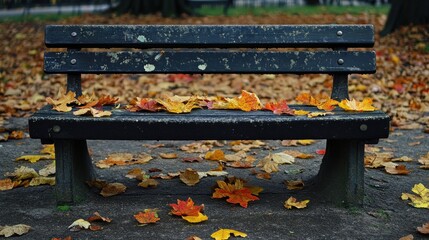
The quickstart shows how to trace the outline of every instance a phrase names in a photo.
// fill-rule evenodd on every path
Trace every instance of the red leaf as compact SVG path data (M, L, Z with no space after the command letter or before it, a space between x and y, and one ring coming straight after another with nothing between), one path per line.
M172 207L171 214L179 216L198 216L200 211L202 211L204 206L202 205L199 206L195 206L193 200L190 198L189 197L187 201L177 200L177 204L170 204L168 205Z
M294 111L288 107L286 100L281 100L283 101L273 103L271 102L266 104L264 108L265 109L270 110L275 114L282 115L280 114L294 115Z

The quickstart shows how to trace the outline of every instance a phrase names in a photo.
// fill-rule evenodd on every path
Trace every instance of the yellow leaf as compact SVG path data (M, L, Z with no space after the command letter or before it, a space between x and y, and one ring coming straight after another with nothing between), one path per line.
M294 110L294 114L297 116L302 116L306 115L310 113L309 111L301 110Z
M55 185L55 177L36 177L30 180L29 186L33 186L46 185L48 184L52 186Z
M284 152L279 152L281 153L276 153L272 154L272 159L275 163L280 164L290 164L294 163L295 158L292 156Z
M289 199L285 201L284 206L284 207L288 209L292 209L294 207L299 209L306 208L308 203L311 201L309 200L305 200L298 202L296 198L292 197L289 198Z
M350 100L347 99L343 100L339 103L339 107L347 111L360 111L358 112L365 111L374 111L377 109L371 105L373 100L370 98L366 98L361 102L360 102L354 99Z
M61 96L58 100L54 100L51 98L46 98L47 103L53 105L53 109L57 111L64 112L68 112L72 110L72 108L66 105L69 104L74 103L78 101L75 99L76 94L73 92L69 91L66 95Z
M34 163L39 161L40 160L51 160L56 158L52 155L24 155L17 158L16 157L16 161L23 160L29 161L30 163Z
M0 236L9 237L15 235L13 234L22 235L28 233L28 232L31 228L30 226L22 224L16 224L18 225L8 226L0 226Z
M164 159L175 159L179 156L175 153L159 153L160 157Z
M194 96L189 99L186 103L184 103L180 101L175 101L169 98L163 99L157 99L156 101L163 106L164 106L167 111L173 113L188 113L192 111L192 109L199 108L200 108L199 104L198 103L198 98Z
M79 219L75 221L67 228L71 229L69 228L75 228L75 227L83 229L89 229L89 228L91 224L91 223L83 219Z
M209 220L208 219L208 216L205 215L200 212L198 212L198 216L182 216L183 219L191 223L199 223L205 221Z
M306 146L306 145L310 145L316 142L314 141L316 140L310 140L306 139L308 140L297 140L297 142L298 144Z
M45 166L43 169L39 170L39 175L42 176L46 177L50 175L52 175L56 173L56 164L55 159L53 162Z
M218 161L225 160L225 155L223 151L218 149L219 150L210 151L205 154L205 159L208 160Z
M312 112L308 114L307 113L307 117L312 118L316 117L320 117L329 115L333 115L335 113L331 112Z
M12 173L8 173L5 175L9 177L13 177L17 180L21 180L30 179L38 176L38 173L32 168L30 168L23 166L20 167L15 169L16 170Z
M401 198L403 200L409 200L412 202L408 203L416 208L425 208L429 209L429 189L426 188L423 184L419 183L417 185L416 183L412 189L413 192L417 194L418 195L407 193L402 193Z
M232 234L236 237L243 237L243 238L247 237L247 234L243 232L238 231L231 229L221 229L211 234L211 237L216 240L225 240L229 239L231 234Z

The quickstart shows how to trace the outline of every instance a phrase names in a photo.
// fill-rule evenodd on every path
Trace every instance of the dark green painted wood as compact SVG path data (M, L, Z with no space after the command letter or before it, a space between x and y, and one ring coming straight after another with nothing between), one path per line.
M164 48L188 47L197 48L218 47L222 48L235 47L267 48L302 47L324 47L328 48L341 47L372 47L374 43L374 29L372 25L340 25L334 24L332 25L210 25L48 25L45 30L45 44L49 47L109 47Z
M271 52L247 51L241 52L220 50L218 51L153 51L131 52L51 52L45 53L45 61L44 68L46 73L294 73L298 74L309 73L375 73L375 52L334 51L312 52L308 51L296 52Z

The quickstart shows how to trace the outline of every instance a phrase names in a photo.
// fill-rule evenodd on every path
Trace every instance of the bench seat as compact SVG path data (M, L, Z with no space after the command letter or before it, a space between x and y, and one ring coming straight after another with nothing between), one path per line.
M112 116L105 118L94 118L90 116L74 116L72 112L64 113L53 111L50 106L46 106L31 117L29 123L32 137L43 139L76 139L129 140L193 140L216 139L233 140L256 139L329 139L361 139L368 140L388 137L389 128L389 117L381 111L352 113L339 109L333 110L334 114L321 117L317 117L277 115L269 111L257 111L247 112L232 110L218 110L194 109L191 113L183 114L176 114L164 112L131 112L106 106L103 110L112 110ZM312 112L321 111L314 107L298 105L291 105L290 108Z

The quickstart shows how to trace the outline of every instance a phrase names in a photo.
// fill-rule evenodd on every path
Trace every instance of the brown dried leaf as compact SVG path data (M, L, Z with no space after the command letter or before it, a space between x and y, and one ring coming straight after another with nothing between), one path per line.
M190 168L189 168L182 172L179 177L182 182L189 186L193 186L197 184L200 180L200 179L199 175L197 171Z
M109 197L117 195L125 192L126 188L126 187L124 184L120 183L108 183L107 185L103 187L100 193L103 197Z

